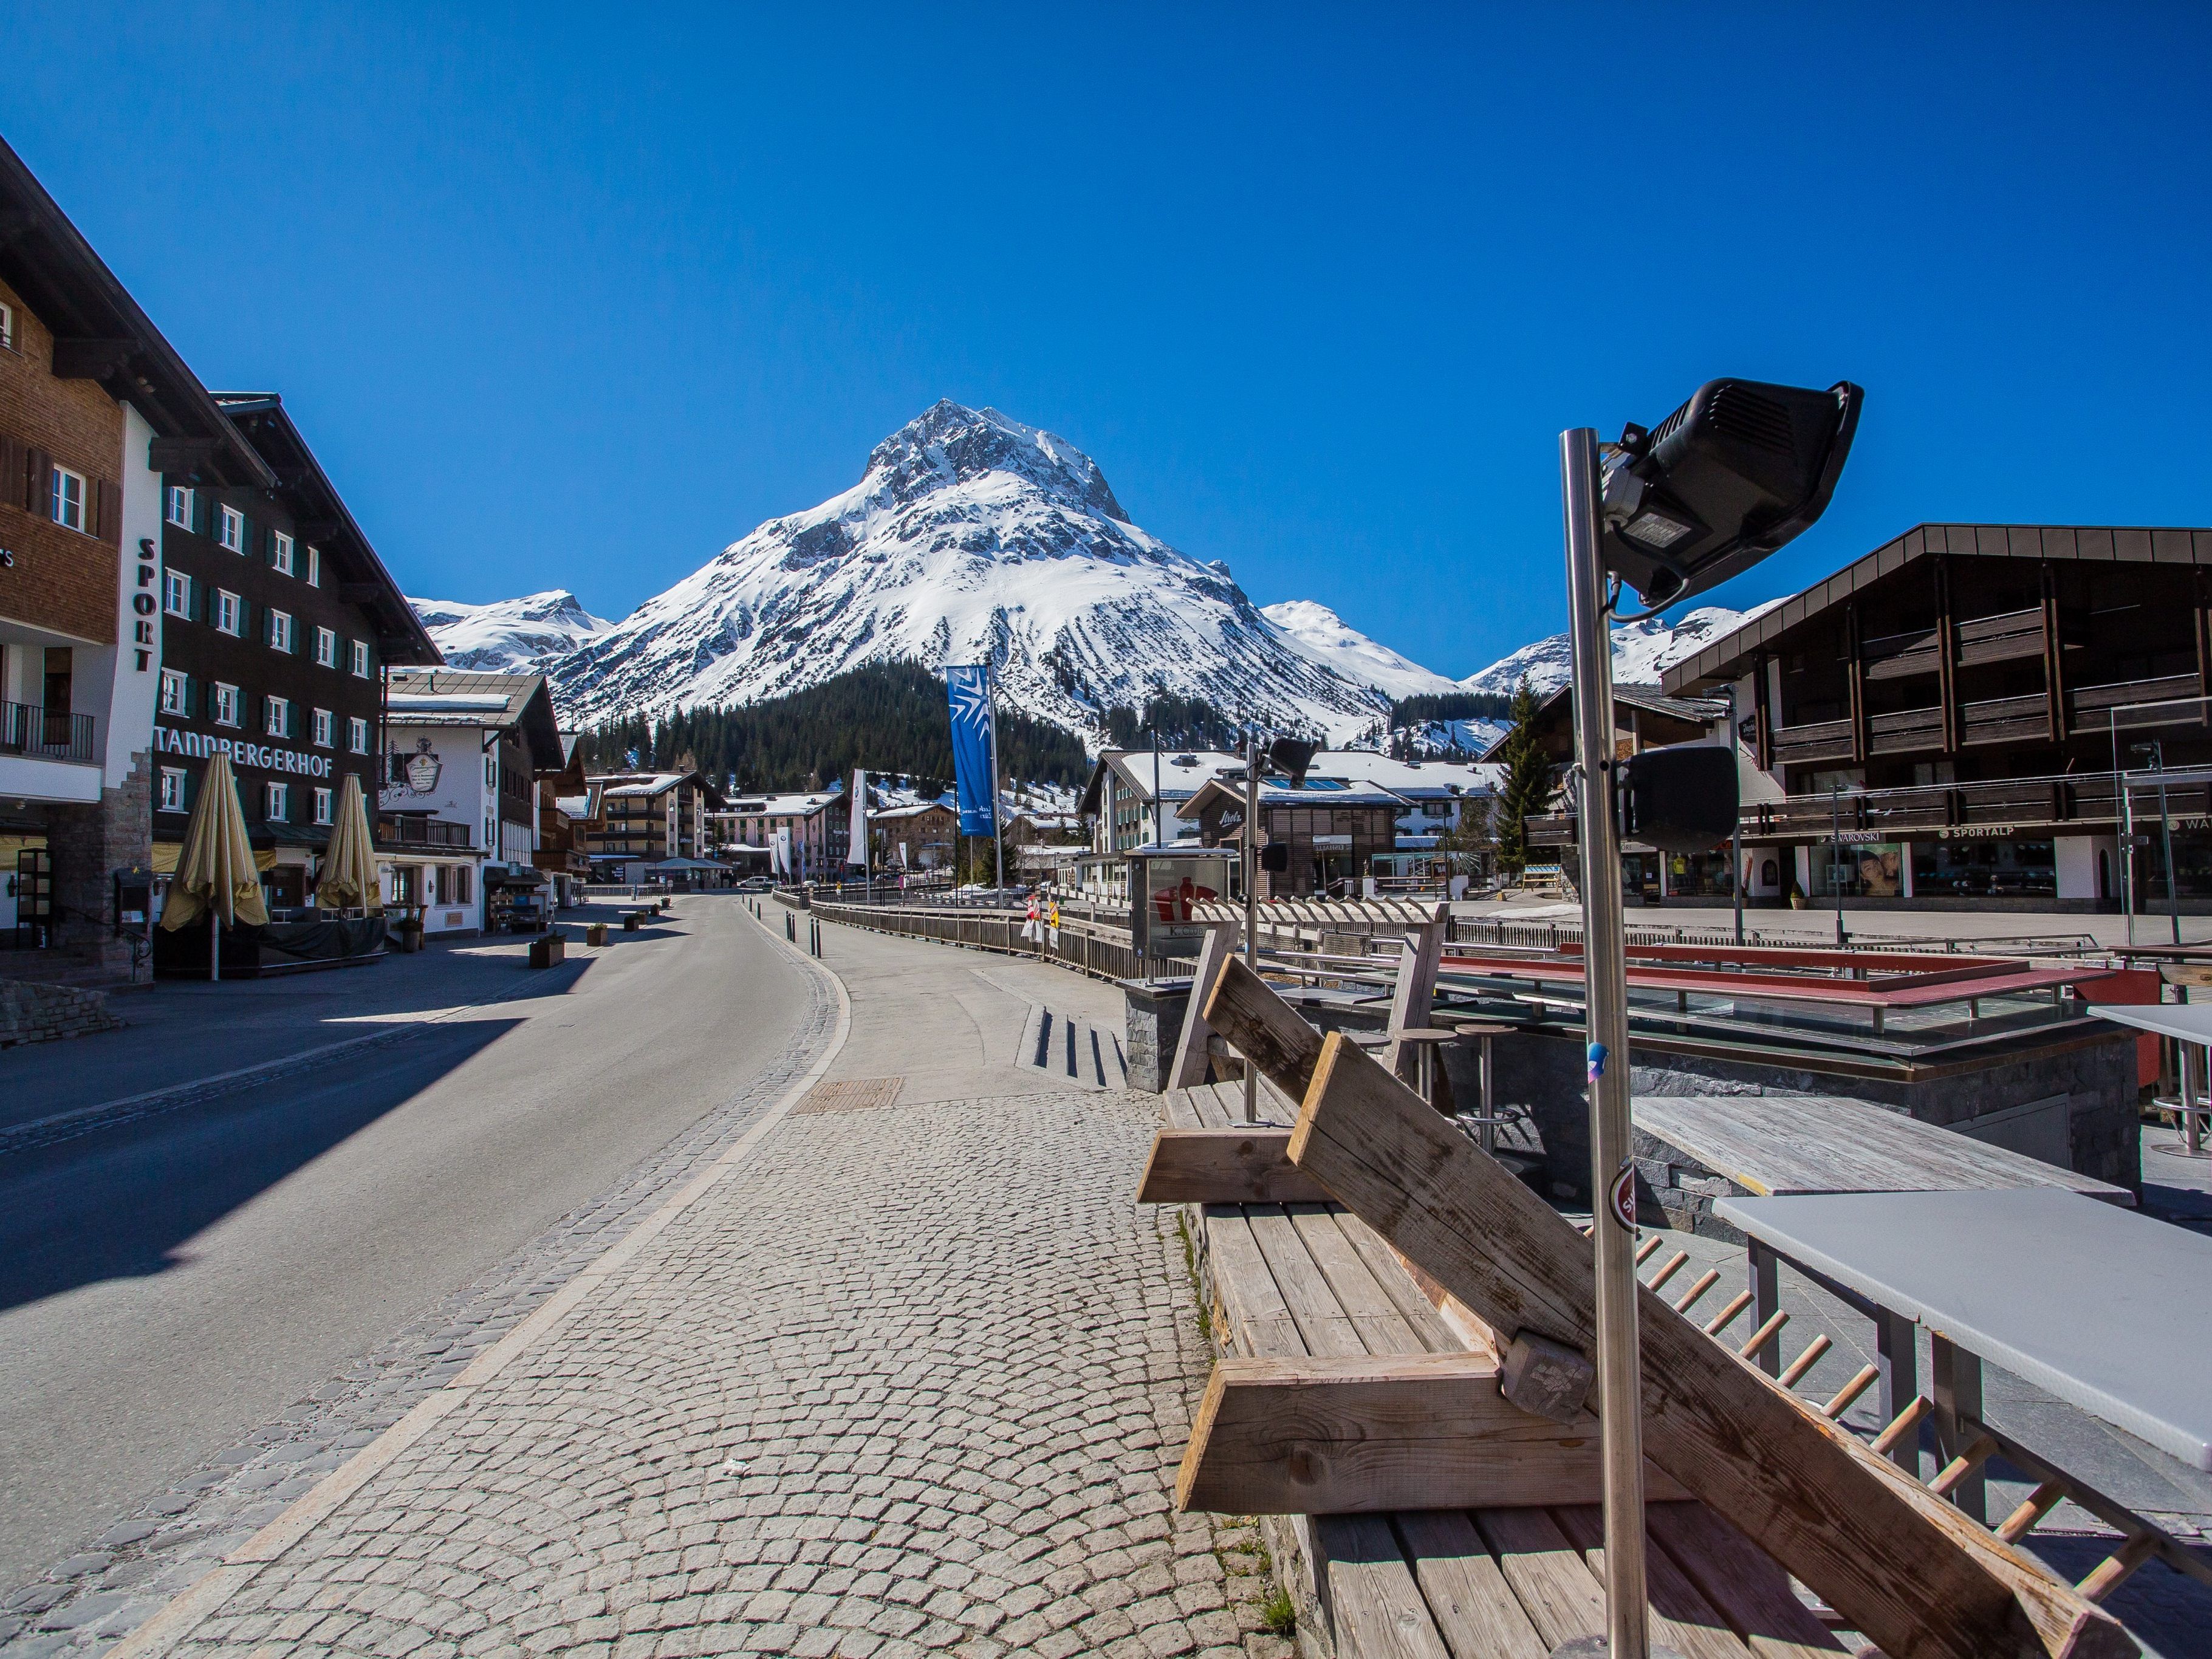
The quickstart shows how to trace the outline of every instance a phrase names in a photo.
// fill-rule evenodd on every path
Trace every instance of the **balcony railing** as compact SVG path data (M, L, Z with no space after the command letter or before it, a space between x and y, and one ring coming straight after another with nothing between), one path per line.
M374 839L379 842L389 845L471 850L473 846L470 825L421 816L379 815Z
M48 710L40 707L0 701L0 753L64 761L96 763L100 758L95 742L95 723L94 715Z

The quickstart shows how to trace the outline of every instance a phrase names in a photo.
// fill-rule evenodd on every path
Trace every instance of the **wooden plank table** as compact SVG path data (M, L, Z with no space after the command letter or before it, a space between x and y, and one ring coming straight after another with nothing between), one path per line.
M1636 1096L1632 1103L1633 1126L1757 1197L1792 1194L2051 1188L2075 1192L2112 1204L2133 1206L2130 1190L1863 1102L1826 1096L1729 1095L1686 1097Z
M1601 1525L1589 1503L1565 1503L1293 1517L1291 1527L1339 1659L1382 1655L1401 1659L1545 1659L1562 1641L1605 1632ZM1390 1246L1358 1218L1334 1204L1194 1204L1194 1241L1218 1346L1246 1357L1443 1355L1470 1348ZM1771 1559L1703 1504L1659 1501L1648 1506L1652 1635L1690 1659L1822 1659L1844 1650ZM1223 1084L1170 1091L1163 1099L1170 1129L1240 1127L1241 1087ZM1288 1106L1263 1083L1263 1105L1287 1121Z

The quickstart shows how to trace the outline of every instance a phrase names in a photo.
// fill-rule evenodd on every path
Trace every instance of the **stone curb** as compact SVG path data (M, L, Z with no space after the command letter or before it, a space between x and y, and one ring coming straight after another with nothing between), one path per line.
M831 1036L822 1054L736 1143L584 1268L520 1324L300 1498L103 1656L103 1659L145 1659L170 1651L255 1577L262 1566L276 1561L382 1469L427 1434L437 1422L558 1326L589 1292L599 1288L687 1209L743 1164L830 1069L846 1043L851 1027L851 1000L842 979L796 944L778 939L834 988L839 1008Z

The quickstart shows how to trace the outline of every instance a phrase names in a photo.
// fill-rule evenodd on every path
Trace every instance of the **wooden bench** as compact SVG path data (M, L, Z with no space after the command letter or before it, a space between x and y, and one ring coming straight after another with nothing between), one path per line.
M1419 1276L1370 1228L1334 1203L1189 1203L1183 1211L1212 1339L1224 1358L1200 1406L1193 1441L1206 1455L1188 1458L1177 1496L1184 1508L1273 1499L1301 1482L1341 1494L1436 1483L1435 1507L1263 1515L1262 1523L1302 1618L1324 1630L1340 1659L1371 1653L1432 1659L1545 1659L1559 1644L1605 1632L1596 1437L1589 1419L1564 1428L1506 1407L1496 1392L1497 1334ZM1649 1470L1652 1638L1692 1659L1787 1659L1844 1650L1774 1561L1654 1468ZM1340 1389L1367 1384L1342 1441L1333 1441L1325 1402L1292 1389L1230 1425L1235 1362L1296 1377L1299 1360L1331 1371ZM1209 1084L1163 1096L1169 1132L1242 1129L1242 1088ZM1430 1469L1408 1469L1376 1439L1399 1408L1425 1401L1438 1438L1421 1449ZM1252 1438L1249 1459L1220 1458L1219 1438L1233 1431ZM1273 1491L1263 1468L1268 1433L1280 1452Z

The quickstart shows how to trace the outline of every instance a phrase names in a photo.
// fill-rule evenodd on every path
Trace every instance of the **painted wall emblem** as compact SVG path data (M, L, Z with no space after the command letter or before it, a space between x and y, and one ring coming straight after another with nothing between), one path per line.
M416 742L417 752L404 760L404 771L407 788L411 794L428 795L435 791L442 769L442 763L428 738L417 738Z

